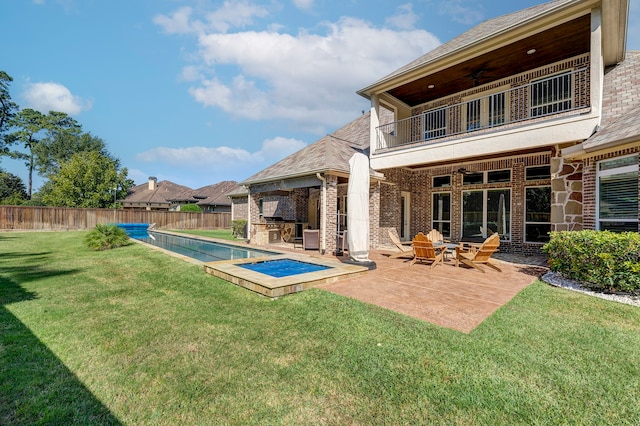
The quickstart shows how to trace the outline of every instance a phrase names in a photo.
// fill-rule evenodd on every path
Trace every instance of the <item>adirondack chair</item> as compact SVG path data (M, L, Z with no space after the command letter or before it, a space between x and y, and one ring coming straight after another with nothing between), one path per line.
M411 266L417 262L431 262L430 268L433 269L438 264L443 262L444 254L444 248L434 248L433 244L426 235L420 232L414 238L412 244L414 252L414 257L410 265Z
M483 264L492 268L500 272L502 272L498 266L491 262L491 256L495 253L499 246L500 242L499 235L495 233L489 236L479 247L472 247L466 248L462 246L456 248L456 266L459 266L459 262L476 269L484 273L484 269L479 266Z
M409 245L412 243L403 243L400 239L395 228L389 229L389 236L391 240L394 244L401 252L390 255L390 258L413 257L414 252L412 247Z
M426 235L429 239L431 241L434 243L438 243L438 242L442 243L447 242L444 238L441 232L436 229L433 229L426 234Z

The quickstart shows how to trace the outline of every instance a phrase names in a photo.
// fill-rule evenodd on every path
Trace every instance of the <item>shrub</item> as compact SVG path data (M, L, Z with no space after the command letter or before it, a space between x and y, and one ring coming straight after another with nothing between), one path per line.
M196 204L187 204L185 205L180 207L180 211L183 212L202 212L202 211L201 207Z
M90 249L98 251L99 250L105 250L127 245L130 243L128 234L124 229L114 225L97 224L95 228L85 237L85 242Z
M584 286L593 290L600 291L640 293L640 234L633 232L616 233L608 231L573 231L551 232L551 240L543 246L543 250L549 255L549 266L552 271L561 273L568 278L582 282Z
M232 222L232 235L238 238L246 238L246 230L247 220L235 220L233 221Z

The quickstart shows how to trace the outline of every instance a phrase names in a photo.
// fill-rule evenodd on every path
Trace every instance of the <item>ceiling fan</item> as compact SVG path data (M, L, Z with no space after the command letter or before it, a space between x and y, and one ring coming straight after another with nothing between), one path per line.
M472 79L474 83L474 87L478 86L483 83L479 80L483 79L485 80L487 79L491 80L497 78L494 76L489 75L485 74L489 71L489 69L483 68L477 68L479 69L472 70L471 74L468 77Z

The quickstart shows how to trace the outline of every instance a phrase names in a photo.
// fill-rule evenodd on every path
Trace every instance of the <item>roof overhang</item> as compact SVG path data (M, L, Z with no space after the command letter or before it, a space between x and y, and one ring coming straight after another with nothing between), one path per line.
M509 51L510 47L529 40L538 40L546 33L547 43L552 43L559 52L563 51L562 43L572 34L565 28L568 24L577 22L578 18L590 16L593 9L602 7L602 27L603 53L605 65L613 65L624 59L629 0L575 0L562 3L528 19L503 28L480 39L472 41L445 54L419 64L400 73L395 73L357 92L362 96L369 99L375 94L385 94L385 98L380 101L395 104L402 100L391 95L394 90L426 77L440 74L445 76L444 82L452 70L462 73L476 69L492 59L499 60L506 54L512 56L515 52ZM590 21L585 28L584 19L580 22L581 36L572 43L581 43L577 49L585 50L585 35L588 50ZM560 38L557 33L560 30L566 30ZM521 60L511 59L514 64ZM409 102L403 106L412 106ZM434 99L439 97L434 95Z

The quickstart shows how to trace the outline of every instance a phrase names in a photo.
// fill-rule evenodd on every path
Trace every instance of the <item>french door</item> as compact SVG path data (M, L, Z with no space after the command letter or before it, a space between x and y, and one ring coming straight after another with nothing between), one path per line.
M510 211L511 201L510 196L511 192L510 189L487 189L479 190L463 191L462 222L462 240L467 241L482 241L490 235L494 233L498 233L501 240L510 240Z

